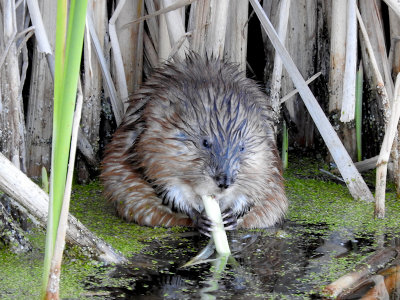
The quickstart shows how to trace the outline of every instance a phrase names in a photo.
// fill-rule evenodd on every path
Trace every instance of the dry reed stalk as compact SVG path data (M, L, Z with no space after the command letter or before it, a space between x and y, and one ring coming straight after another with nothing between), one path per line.
M48 170L50 169L51 153L52 126L53 106L53 77L51 68L49 68L49 60L45 60L50 54L53 61L54 59L53 54L55 38L56 22L55 18L57 5L56 1L49 0L40 2L40 12L34 11L35 5L28 6L33 23L35 27L35 43L38 47L34 47L32 62L32 68L29 100L27 110L27 152L28 157L27 164L27 174L33 177L37 177L41 176L41 168L44 167ZM42 21L40 14L41 11L44 17ZM30 0L28 4L37 2ZM47 40L49 36L52 40Z
M379 7L376 0L372 0L368 1L359 1L359 10L365 25L366 31L369 37L371 44L377 63L377 65L382 75L384 84L386 88L388 97L392 98L394 89L387 55L386 46L381 15L378 9ZM363 62L368 61L368 55L364 58L363 56ZM367 74L370 68L364 68ZM371 86L377 86L373 80ZM374 76L368 75L372 78ZM378 91L378 95L380 94ZM387 105L383 103L385 106Z
M248 16L248 11L249 5L248 1L230 1L229 6L226 35L225 39L225 43L224 58L228 61L240 64L238 70L244 72L246 71L247 47L247 42L248 30L247 26ZM285 0L286 2L291 0Z
M277 51L275 54L273 71L271 77L271 91L270 96L272 104L272 108L274 112L274 118L277 122L279 120L280 112L280 96L282 73L282 61ZM286 35L288 23L290 8L291 0L284 0L280 2L278 22L277 29L277 33L282 44L285 44Z
M341 115L340 111L351 112L347 116L354 118L355 90L355 75L354 64L356 64L357 56L356 58L357 35L355 31L357 30L356 23L352 22L351 30L347 36L348 10L347 6L351 3L345 0L332 1L331 24L330 53L329 84L329 105L328 110L332 117L333 126L335 127L345 147L352 158L356 158L356 143L354 142L356 134L353 124L345 124L339 121L345 115ZM346 35L351 42L349 52L353 55L346 55ZM346 78L346 85L352 84L350 88L344 85L344 74L348 76L353 76L353 78ZM347 73L345 73L346 59L354 66L347 65ZM344 89L352 96L342 94ZM350 19L356 22L352 13ZM349 67L353 69L349 73ZM350 111L346 106L350 105ZM355 4L353 0L352 6Z
M146 33L144 33L143 38L144 48L144 52L145 58L146 58L149 65L150 69L157 67L158 63L158 57L157 52L155 46L152 42L152 41Z
M159 33L159 25L158 18L154 17L151 17L146 20L147 25L149 33L149 37L154 45L154 49L158 49ZM155 4L153 0L145 0L147 14L150 15L154 14L156 12L156 8Z
M372 282L373 286L366 294L364 294L360 300L385 299L390 299L390 296L388 292L389 289L387 288L386 283L385 277L381 275L374 275L373 277L372 275L368 283L371 284Z
M384 285L381 286L382 290L377 289L373 288L365 294L361 300L384 299L390 299L389 295L398 295L399 290L400 286L400 265L395 265L385 270L378 273L380 277L384 279ZM381 291L383 293L378 293ZM385 292L386 289L386 294Z
M78 159L76 167L78 177L80 182L87 182L89 179L89 167L95 171L98 167L98 162L96 155L99 149L99 142L100 138L99 133L101 112L102 108L101 103L103 95L102 86L103 88L103 81L100 64L96 58L95 51L93 48L88 28L86 27L84 39L83 64L84 69L83 76L83 82L85 83L83 87L83 103L81 125L79 132L78 147L85 159ZM105 49L104 44L106 32L107 20L106 21L107 13L106 0L98 1L88 0L88 8L95 17L95 29L99 37L102 49Z
M120 98L124 104L123 112L125 112L127 108L128 91L124 66L121 52L117 34L116 29L115 23L119 15L124 7L126 0L120 0L112 16L109 21L109 30L110 40L112 48L113 57L113 61L115 65L115 78L117 83L118 89L118 93Z
M385 39L383 28L383 22L380 9L380 1L371 0L369 1L360 1L359 3L360 13L365 24L367 34L369 38L373 51L376 61L376 67L369 67L371 54L367 53L363 46L361 49L362 51L363 61L365 66L364 70L371 87L376 87L376 97L380 100L377 107L383 110L383 121L379 114L375 114L374 116L381 128L386 125L390 116L390 104L389 99L393 99L393 90L394 90L389 61L387 55ZM397 139L393 144L393 153L392 158L394 162L395 170L397 170L398 163L396 162L398 159L398 155L396 154L398 146ZM377 81L376 75L377 71L375 69L379 70L382 78L381 81Z
M20 93L21 89L19 58L15 37L17 33L17 23L15 11L15 2L4 0L0 2L0 10L3 20L2 34L0 34L0 45L6 45L11 41L5 60L3 67L0 71L0 101L1 105L0 114L0 139L1 137L0 147L3 153L7 155L18 168L26 171L25 134L25 124L23 111L22 96Z
M13 165L4 155L0 153L0 190L16 201L17 205L24 208L39 224L42 229L46 227L48 213L48 206L49 196L42 189L33 182L22 172ZM87 254L107 263L123 263L127 260L109 245L97 237L91 232L73 216L69 215L68 220L69 224L66 239L70 244L77 245L83 249L88 250Z
M166 61L167 61L172 49L169 35L167 27L166 18L165 14L161 14L159 17L159 37L158 52L159 62L162 63Z
M295 89L294 90L290 92L284 96L279 100L281 104L285 102L298 93L298 91L299 90ZM322 72L318 72L312 76L306 81L304 82L308 85L316 79L322 74Z
M189 49L189 43L187 39L184 25L184 21L182 17L181 11L177 9L169 12L165 14L165 21L167 25L169 40L170 38L170 46L172 47L171 51L168 55L168 57L175 57L179 59L185 59L185 54ZM167 7L174 4L174 0L161 0L163 4L163 7Z
M52 48L47 37L46 29L45 28L40 11L39 6L36 0L27 0L27 3L31 19L32 19L32 23L34 24L38 42L38 46L41 52L47 54L52 54Z
M331 24L330 53L330 63L329 84L330 88L329 99L329 112L339 111L342 106L343 82L343 76L345 68L346 52L346 48L343 46L346 40L346 30L347 0L337 0L332 2Z
M55 20L52 16L56 14L56 4L53 0L48 3L44 2L39 10L35 0L28 0L29 13L35 17L31 18L35 28L41 28L35 31L36 42L38 46L35 51L42 49L46 51L47 67L44 61L43 54L37 54L40 60L39 65L34 63L32 74L30 99L28 107L27 119L28 137L32 140L31 144L32 148L28 148L28 157L30 157L31 168L29 174L32 176L37 176L41 173L40 169L42 165L50 164L50 148L52 132L52 127L50 122L44 122L52 119L52 105L53 89L52 80L54 77L54 57L52 52L48 52L51 43L54 45L55 27ZM79 148L88 163L95 168L98 163L95 157L93 148L80 128L79 131ZM53 38L53 42L49 43L47 31ZM45 12L46 17L43 21L40 11L41 10ZM42 163L37 163L34 156L40 157ZM40 83L44 83L46 87L44 93ZM35 80L40 82L35 85ZM33 133L34 129L38 131ZM39 167L39 171L35 170ZM47 100L46 103L43 99Z
M376 86L382 102L384 109L385 122L386 124L391 116L392 112L390 97L394 99L394 95L388 94L387 87L381 74L377 60L365 26L361 14L357 10L357 16L360 28L364 41L374 76L373 77L375 81L375 86ZM394 173L396 188L399 194L400 188L399 162L398 151L398 141L397 139L393 142L392 153L392 157L394 168ZM378 204L378 208L376 211L376 215L381 217L385 214L382 215L382 208L379 208L384 202L381 198L385 196L379 195L378 199L380 204ZM393 81L389 81L390 84ZM386 179L386 174L384 174L384 175Z
M227 21L229 9L229 0L210 0L210 8L209 23L207 28L205 48L206 55L214 55L215 57L222 58L224 54L225 40L226 33L227 29Z
M400 17L396 14L395 14L393 10L389 8L389 24L391 45L389 53L389 62L392 73L392 74L396 74L400 72Z
M179 9L182 9L181 14L184 9L183 7L188 5L197 0L175 0L174 3L166 7L160 9L148 15L139 18L133 21L128 24L125 25L129 26L131 24L139 23L154 17L157 16ZM160 3L160 6L162 6L162 3ZM151 1L153 0L148 0ZM146 4L147 6L147 1Z
M277 52L281 55L281 59L299 92L307 108L327 146L343 177L352 196L356 199L361 199L369 202L373 202L373 197L368 187L354 165L351 159L318 103L314 96L308 87L289 54L280 41L273 27L259 3L255 0L250 1L264 29L268 35Z
M395 92L392 103L392 107L389 122L388 122L384 138L379 156L377 163L376 178L375 208L375 216L379 218L384 218L385 214L385 200L386 186L387 166L392 146L395 136L397 132L397 125L399 121L400 115L400 74L398 74L396 79Z
M48 64L49 64L50 72L53 72L54 68L54 57L52 53L52 48L49 42L48 36L47 36L46 32L50 32L44 25L38 4L36 0L27 0L27 4L32 23L35 27L35 35L40 52L44 53L46 56ZM51 11L49 11L51 17L54 12L52 7L55 5L50 5ZM51 34L55 34L55 25L51 30ZM49 3L42 3L43 7ZM52 35L52 41L54 41L54 37ZM52 78L54 78L54 73L52 73Z
M392 75L393 74L398 74L400 71L400 17L389 7L389 14L391 45L389 55L389 62ZM394 183L395 181L397 195L400 195L400 159L399 155L400 151L400 139L399 135L396 136L397 148L395 144L392 150L392 156L394 168L393 167ZM398 126L398 133L400 129L400 126Z
M290 13L287 36L285 46L303 77L307 78L313 75L322 69L317 65L319 60L316 56L318 47L326 42L318 39L321 28L320 19L317 14L317 4L315 1L301 0L291 2ZM294 97L290 100L286 101L285 105L292 121L299 130L291 136L293 142L306 147L314 143L315 135L315 126L309 114L305 113L306 107L299 97ZM282 95L287 94L295 88L290 75L284 67L282 75L281 87ZM270 4L271 18L274 26L279 23L277 7L280 1L274 0L272 1L263 1L266 10ZM268 52L268 57L273 58L275 53L274 49L265 34L264 47ZM269 75L272 74L272 63L268 63L265 73L266 79L269 85L270 78Z
M194 2L191 6L189 21L189 30L192 34L190 40L190 49L198 54L203 57L205 56L205 51L206 29L209 23L208 16L210 8L210 0L204 0L202 1L198 1Z
M393 13L394 11L399 18L400 18L400 5L399 1L391 0L383 0L393 11Z
M357 30L356 7L356 0L347 0L347 20L346 43L346 54L344 75L343 82L343 91L342 98L343 96L342 105L340 119L341 122L349 122L354 120L355 114L355 97L356 83L357 61Z
M124 26L132 20L139 18L144 14L144 1L142 0L127 1L116 22L117 32L122 57L123 65L125 72L128 95L133 94L139 87L142 82L143 62L143 34L144 24L143 22L134 24L130 24L130 26ZM125 101L127 99L121 98Z
M84 68L84 78L83 101L81 126L91 145L98 150L99 128L101 108L102 88L103 81L100 64L96 58L95 49L93 48L88 28L86 29L84 40L84 54L83 58ZM90 10L95 17L94 27L103 50L105 48L104 41L106 37L107 25L106 16L107 18L107 12L106 1L98 1L88 0L88 10Z
M385 248L368 257L365 261L356 266L354 271L344 275L332 283L326 286L323 291L324 295L328 295L330 297L335 298L344 293L350 289L356 287L364 280L369 276L385 266L389 262L395 258L397 254L396 250L392 248Z
M376 167L376 164L378 159L378 155L373 157L354 163L359 172L362 172L377 168Z
M88 27L97 58L101 66L102 73L105 80L105 86L110 98L111 103L113 110L114 115L117 125L121 123L124 111L124 107L122 101L118 96L113 82L111 76L105 57L102 47L96 32L95 27L93 23L93 19L90 11L88 10L86 26Z
M380 71L378 62L369 36L362 17L358 9L356 12L359 25L365 45L366 50L368 54L369 61L371 65L370 71L372 72L374 80L373 86L376 86L378 93L381 97L385 115L386 119L390 111L390 102L389 97L385 83Z

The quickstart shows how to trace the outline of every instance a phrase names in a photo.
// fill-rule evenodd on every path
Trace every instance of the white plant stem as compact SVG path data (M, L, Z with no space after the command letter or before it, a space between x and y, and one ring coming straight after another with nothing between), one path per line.
M229 245L224 227L220 209L219 204L213 196L203 196L202 198L206 214L208 218L212 221L214 225L212 228L212 237L214 241L217 252L220 255L228 255L231 253L230 250Z

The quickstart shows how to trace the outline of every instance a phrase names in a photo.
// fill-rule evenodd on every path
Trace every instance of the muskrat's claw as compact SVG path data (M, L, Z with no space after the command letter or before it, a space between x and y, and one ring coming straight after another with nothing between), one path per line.
M190 215L190 217L193 221L195 226L201 234L203 234L209 237L211 237L211 233L213 224L212 222L207 216L204 210L202 213L197 212Z
M222 216L224 228L226 230L233 230L237 229L237 217L234 213L232 209L228 209L223 212Z
M200 233L205 235L209 237L211 237L212 227L214 225L212 221L208 218L204 210L202 213L196 212L191 214L190 216L194 223ZM238 225L237 224L237 217L231 209L226 209L222 214L223 223L225 231L226 230L236 230Z

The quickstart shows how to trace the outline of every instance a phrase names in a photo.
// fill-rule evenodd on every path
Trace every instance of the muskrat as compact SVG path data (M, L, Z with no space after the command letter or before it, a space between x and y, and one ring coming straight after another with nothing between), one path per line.
M116 206L119 215L129 221L148 226L196 226L202 228L201 232L207 232L207 218L203 215L202 195L214 195L219 203L227 229L244 228L261 228L271 226L282 219L288 205L284 190L280 159L276 145L271 109L266 96L254 81L245 77L245 73L237 71L237 65L212 58L204 59L192 53L185 60L169 63L157 70L130 100L124 119L106 148L101 177L104 185L105 194Z

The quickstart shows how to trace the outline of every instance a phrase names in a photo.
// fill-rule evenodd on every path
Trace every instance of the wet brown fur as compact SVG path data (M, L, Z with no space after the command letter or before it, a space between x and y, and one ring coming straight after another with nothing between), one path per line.
M201 195L214 194L223 211L230 208L238 218L239 228L258 228L270 226L282 219L288 205L284 190L279 157L274 136L268 99L259 89L256 83L237 71L236 66L213 59L204 60L196 55L190 55L185 61L169 64L156 71L153 75L131 99L124 119L107 148L102 167L102 179L106 195L116 206L118 213L126 220L149 226L193 226L193 220L203 209ZM218 175L225 173L227 188L218 187Z

